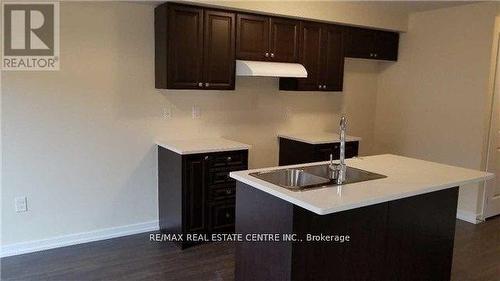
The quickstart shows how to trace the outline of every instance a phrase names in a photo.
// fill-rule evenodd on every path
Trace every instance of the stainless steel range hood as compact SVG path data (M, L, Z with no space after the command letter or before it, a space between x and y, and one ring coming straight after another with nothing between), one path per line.
M304 66L300 64L296 63L288 63L266 62L256 61L236 60L236 76L253 76L276 77L286 77L307 78L307 72Z

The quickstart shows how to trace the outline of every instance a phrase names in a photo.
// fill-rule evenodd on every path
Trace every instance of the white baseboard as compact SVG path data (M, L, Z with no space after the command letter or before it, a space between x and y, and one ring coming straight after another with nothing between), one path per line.
M476 214L472 212L460 210L457 210L457 219L459 219L470 223L477 224L483 222L480 220L478 220L479 214Z
M59 236L47 239L30 241L6 245L2 245L0 255L0 257L4 257L29 253L50 249L73 245L119 237L141 233L151 231L155 231L159 229L158 222L157 220L153 221L129 225L115 227L96 230L92 231Z
M7 245L2 245L0 255L0 257L5 257L29 253L56 248L67 246L102 240L136 234L151 231L157 231L159 228L157 220L148 222L109 228L86 232L65 235L47 239L24 242ZM478 218L478 214L472 212L457 210L457 218L470 223L477 224L481 222Z

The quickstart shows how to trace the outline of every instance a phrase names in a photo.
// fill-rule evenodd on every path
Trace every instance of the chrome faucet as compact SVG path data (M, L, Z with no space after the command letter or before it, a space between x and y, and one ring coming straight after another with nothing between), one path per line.
M334 155L330 154L330 161L329 168L331 172L331 178L335 180L337 184L341 184L345 181L346 175L345 152L345 140L347 124L347 120L345 116L342 116L340 120L340 129L339 133L340 137L340 160L339 164L333 164L333 156Z
M337 184L342 184L345 180L346 174L345 153L345 136L347 124L347 120L345 116L342 116L340 120L340 160L339 167L340 165L339 174L337 180Z

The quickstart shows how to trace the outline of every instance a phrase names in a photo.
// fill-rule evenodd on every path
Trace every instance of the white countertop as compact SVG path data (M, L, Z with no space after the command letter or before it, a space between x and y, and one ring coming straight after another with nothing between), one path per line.
M199 138L197 139L167 140L157 140L156 143L157 145L165 148L182 155L190 154L205 153L227 151L243 150L247 150L251 147L250 145L222 138Z
M314 133L282 133L278 134L278 137L293 140L310 144L320 144L333 143L340 142L340 137L337 133L319 132ZM361 139L360 137L350 136L346 136L346 141L360 141Z
M358 158L346 159L347 166L357 168L387 176L387 178L355 183L344 185L340 187L334 186L298 191L289 190L248 175L250 173L284 168L280 167L231 172L230 176L239 181L320 215L328 214L375 204L412 196L477 182L493 178L493 174L484 172L415 159L389 154ZM289 166L285 167L295 167L328 163L327 162L314 163Z

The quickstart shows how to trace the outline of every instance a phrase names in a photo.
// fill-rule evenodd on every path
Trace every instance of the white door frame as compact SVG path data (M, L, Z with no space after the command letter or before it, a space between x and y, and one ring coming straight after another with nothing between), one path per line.
M496 159L500 156L500 68L500 34L496 34L498 39L495 68L493 90L491 105L490 127L488 135L488 150L486 167L488 172L495 173L496 178L485 182L484 186L482 210L483 218L487 218L493 216L500 215L500 194L495 194L497 189L500 190L497 186L500 185L500 165L497 164L500 159Z

